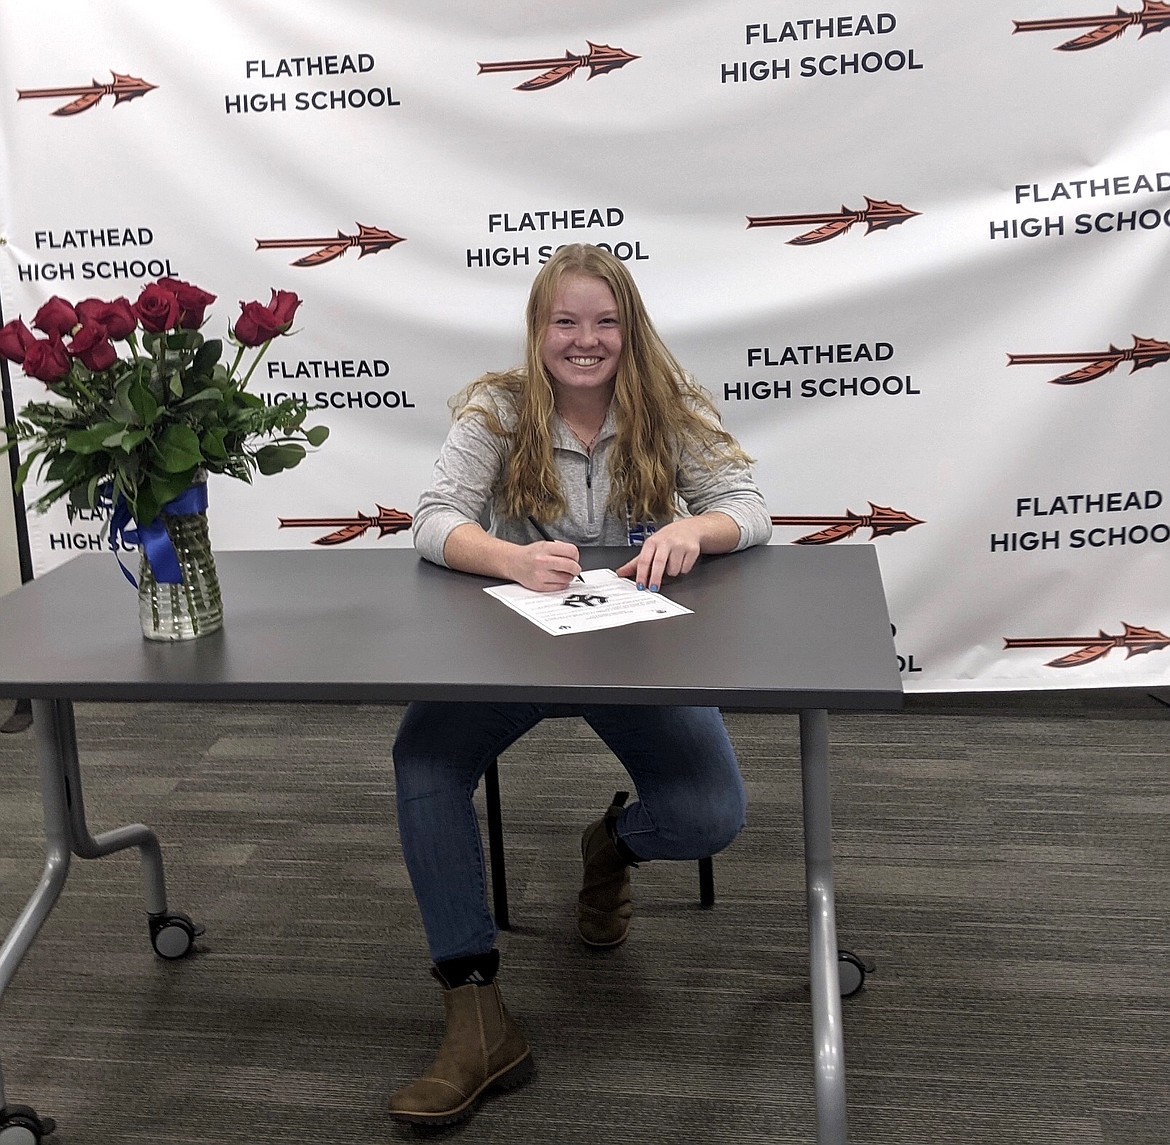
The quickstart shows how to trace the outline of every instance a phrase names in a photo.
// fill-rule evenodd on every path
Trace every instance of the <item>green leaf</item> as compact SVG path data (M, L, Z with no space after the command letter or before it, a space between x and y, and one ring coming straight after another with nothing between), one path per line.
M81 456L74 454L62 454L52 459L45 471L46 479L50 481L58 481L68 486L75 484L86 474L85 462Z
M177 373L171 376L169 383L169 390L175 397L182 398L184 390L182 378Z
M112 418L126 425L140 422L139 415L129 397L130 388L134 379L128 376L121 379L116 386L114 397L109 406L109 412Z
M123 431L123 427L115 422L104 422L90 428L71 432L66 435L65 447L74 453L86 455L98 452L104 447L107 438L114 434Z
M314 447L320 447L329 436L329 428L325 426L315 426L305 431L305 436L310 445Z
M153 497L157 499L160 507L182 495L193 483L195 467L187 470L169 475L153 474L150 479L150 490Z
M78 485L68 491L68 508L70 520L73 520L77 510L91 510L95 508L97 503L97 490L102 478L95 475L86 485Z
M218 389L213 387L209 387L201 390L185 399L179 403L179 408L184 408L194 403L212 401L221 402L224 394Z
M166 347L171 350L193 350L202 345L202 335L196 330L179 329L169 333L166 337Z
M306 452L303 446L293 443L278 445L274 444L265 446L256 452L255 458L259 472L263 475L272 475L294 467L305 457Z
M163 503L150 489L139 489L136 496L127 496L127 501L132 515L139 528L148 525L158 517Z
M209 339L199 348L195 356L192 369L196 375L211 375L222 354L223 342L219 339Z
M210 459L225 460L229 457L224 441L226 431L222 428L213 428L204 433L201 439L201 446L204 456Z
M136 378L129 387L127 397L137 416L138 424L148 426L154 423L159 413L159 404L142 378Z
M28 476L31 467L35 460L35 455L31 455L24 460L19 467L17 473L14 483L14 490L19 493L22 489Z
M121 443L121 447L124 452L128 454L145 441L149 439L149 431L142 429L136 429L127 432Z
M203 459L198 436L189 426L175 424L167 427L158 443L158 452L162 469L168 473L177 473L196 468Z

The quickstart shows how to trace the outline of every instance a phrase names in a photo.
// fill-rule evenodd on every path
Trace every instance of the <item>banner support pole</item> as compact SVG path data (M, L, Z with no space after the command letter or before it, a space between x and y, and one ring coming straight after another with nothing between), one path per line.
M19 566L22 585L33 579L33 571L26 510L23 494L15 489L16 478L20 466L19 449L14 446L8 453ZM22 731L29 727L32 721L31 701L27 698L19 698L13 713L0 727L0 733L14 733ZM15 412L9 374L8 362L0 357L0 388L2 392L4 424L5 428L15 426ZM0 325L4 324L2 305L0 305Z

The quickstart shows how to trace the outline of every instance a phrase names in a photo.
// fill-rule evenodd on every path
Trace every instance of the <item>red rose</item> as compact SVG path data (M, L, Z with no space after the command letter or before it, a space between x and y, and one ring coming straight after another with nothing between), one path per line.
M285 331L291 325L296 311L301 304L301 300L294 292L273 290L268 309L271 310L276 320L281 324Z
M117 352L112 343L108 339L98 343L93 347L76 355L83 364L93 372L98 373L109 369L119 360Z
M269 305L265 306L256 301L241 304L241 316L237 321L233 332L236 339L244 346L257 347L286 332L291 325L295 314L302 300L293 292L272 289Z
M105 327L99 323L83 321L67 349L74 357L79 358L86 367L95 372L100 372L110 368L118 359L116 351L109 339Z
M137 321L130 303L124 296L109 302L97 299L86 299L76 304L76 312L82 323L96 322L105 327L107 336L111 339L117 341L126 339L136 329Z
M216 300L216 296L205 291L198 287L180 280L169 278L160 278L156 284L174 293L181 310L178 325L180 329L196 329L203 324L206 308Z
M263 345L282 332L283 326L272 310L256 301L241 303L241 315L235 325L233 332L237 341L246 347L257 347Z
M182 310L178 300L172 291L155 283L145 287L132 309L145 330L152 333L163 333L177 327Z
M71 360L59 337L40 340L36 340L26 353L22 366L24 374L50 384L59 381L69 374L71 366Z
M22 363L28 350L36 343L36 337L19 318L11 321L0 328L0 355L15 363Z
M53 296L39 309L33 320L33 326L47 335L60 337L70 333L78 323L77 313L70 304L58 296Z

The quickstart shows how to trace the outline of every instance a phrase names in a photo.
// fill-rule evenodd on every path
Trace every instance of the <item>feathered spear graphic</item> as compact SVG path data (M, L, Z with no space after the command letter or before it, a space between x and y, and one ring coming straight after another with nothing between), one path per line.
M368 515L360 512L351 517L295 518L279 518L280 528L296 527L321 529L326 528L336 530L312 541L318 545L338 545L360 538L373 528L377 528L379 538L401 532L411 527L413 517L400 511L377 505L377 515Z
M1081 368L1051 379L1051 384L1070 385L1081 384L1103 377L1126 362L1131 363L1130 373L1162 363L1170 361L1170 343L1135 336L1133 347L1121 350L1111 344L1107 350L1099 351L1043 354L1008 354L1008 365L1048 364L1052 365L1086 363Z
M1013 33L1035 31L1070 30L1089 27L1089 31L1057 46L1054 50L1069 52L1091 49L1119 38L1130 27L1140 27L1139 39L1170 27L1170 4L1157 0L1144 0L1142 9L1137 12L1124 11L1119 5L1114 13L1107 15L1014 21Z
M639 57L619 48L587 41L589 51L583 55L567 51L563 57L479 63L479 74L533 70L540 69L543 73L515 87L515 91L535 91L544 89L567 80L582 68L589 68L589 79L619 69Z
M97 106L106 95L113 95L115 106L145 95L149 91L156 90L157 86L132 76L113 72L113 83L101 84L96 79L89 85L40 89L17 89L17 100L41 98L52 99L74 97L71 102L51 113L55 116L72 116Z
M346 234L339 229L336 237L303 238L297 239L257 239L257 249L293 249L316 248L312 253L294 261L289 265L306 267L320 265L340 257L350 249L359 249L359 258L389 249L405 240L385 230L360 224L358 234Z
M1126 649L1126 658L1170 648L1170 636L1149 628L1131 625L1123 621L1123 632L1113 636L1100 629L1096 637L1086 636L1036 638L1005 638L1005 648L1076 648L1073 652L1048 662L1047 666L1057 668L1079 667L1103 658L1116 649Z
M787 242L791 245L812 245L827 241L846 233L857 223L867 224L866 235L895 226L921 214L897 203L875 199L865 196L866 206L863 210L853 210L843 205L840 212L815 213L773 216L748 216L748 228L783 226L812 226L816 228Z

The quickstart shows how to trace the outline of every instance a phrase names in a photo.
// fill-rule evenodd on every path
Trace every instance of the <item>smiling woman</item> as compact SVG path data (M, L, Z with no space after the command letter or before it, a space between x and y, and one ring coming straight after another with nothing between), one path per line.
M559 284L541 350L541 361L552 378L557 412L589 452L596 441L612 398L622 345L622 334L617 305L612 291L604 281L581 274L566 274Z
M629 545L651 538L630 569L646 587L657 588L662 576L686 573L699 555L757 543L771 532L744 454L722 427L712 404L660 340L628 268L601 247L577 244L561 248L537 274L526 306L526 364L506 373L485 375L453 399L458 417L437 464L435 485L423 495L415 521L415 544L427 559L544 590L555 588L577 571L574 551L549 553L529 547L538 537L527 521L532 517L568 544ZM481 512L489 519L487 529L478 526Z
M662 344L625 264L598 246L573 245L560 249L538 273L528 299L525 365L480 378L453 400L456 417L414 519L415 546L424 557L441 565L512 581L539 592L564 590L581 571L579 545L630 546L636 553L616 572L653 593L664 577L686 575L702 553L722 553L762 543L771 535L770 519L744 453L722 427L710 401ZM734 753L717 708L596 706L577 709L533 704L450 704L431 702L410 705L393 748L402 845L449 1017L447 1038L428 1074L391 1096L390 1112L406 1122L443 1125L470 1115L483 1092L517 1084L533 1072L528 1042L504 1007L496 982L495 924L485 902L483 856L471 799L489 761L547 715L581 715L619 757L637 788L635 802L619 792L605 815L585 828L581 841L583 872L577 912L578 933L588 947L614 947L625 940L632 916L629 867L650 859L695 859L712 855L732 842L744 823L745 795Z

